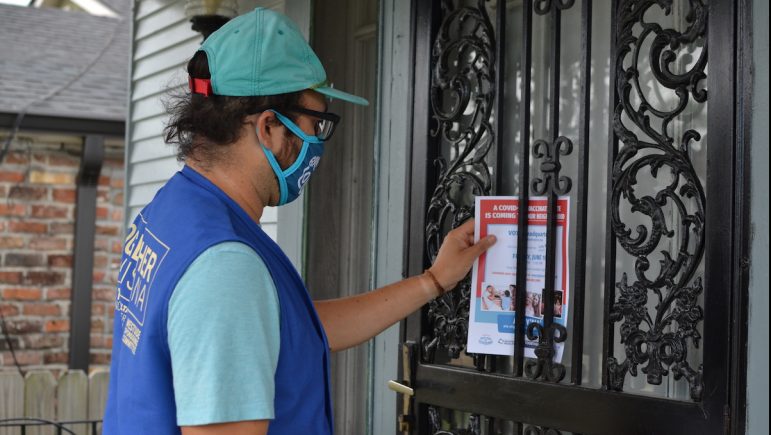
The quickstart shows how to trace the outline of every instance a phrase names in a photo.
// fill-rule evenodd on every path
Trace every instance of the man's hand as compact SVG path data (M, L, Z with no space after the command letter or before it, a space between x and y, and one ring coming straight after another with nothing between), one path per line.
M429 269L445 291L452 289L467 275L477 257L478 257L496 242L496 238L492 234L482 239L474 245L474 220L470 219L463 224L446 235L434 263Z

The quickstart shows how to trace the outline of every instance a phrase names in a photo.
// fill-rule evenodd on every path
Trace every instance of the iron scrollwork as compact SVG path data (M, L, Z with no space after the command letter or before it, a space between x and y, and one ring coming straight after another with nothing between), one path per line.
M625 273L616 285L618 292L611 311L610 322L621 322L620 334L626 357L622 363L608 356L609 387L621 392L627 372L636 376L638 365L645 364L642 370L650 384L659 385L671 369L675 379L688 379L692 399L700 402L702 395L702 367L692 369L687 360L689 341L698 348L701 336L697 328L703 317L703 308L697 304L703 290L701 278L695 276L704 254L705 194L689 154L693 142L702 140L697 130L689 129L676 139L668 126L684 112L691 100L704 104L708 95L702 84L706 77L707 51L706 38L708 9L700 0L690 0L690 11L685 18L687 27L682 33L645 20L646 12L653 7L660 7L667 16L671 14L672 0L624 2L619 11L619 27L617 31L616 86L620 101L615 110L614 131L623 144L612 167L611 223L618 242L627 253L635 257L634 283ZM652 77L660 87L672 92L677 101L672 109L656 108L642 91L639 66L644 43L651 38L648 61ZM682 72L672 71L681 49L697 47L703 43L698 57ZM656 180L660 174L671 175L672 182L649 192L637 182L644 169ZM646 216L650 226L639 225L635 233L621 220L622 206L630 207L632 212ZM664 242L672 244L674 248L661 250L660 268L657 277L649 277L650 257ZM667 210L675 214L673 229L667 223ZM649 297L656 297L654 313L647 306ZM634 124L635 132L625 126L623 115Z
M553 7L559 10L563 10L570 9L574 4L576 0L535 0L533 4L533 9L536 14L541 15L545 15L551 12Z
M542 176L531 179L530 187L535 195L548 195L550 204L555 201L557 196L566 195L572 190L572 180L567 176L561 175L562 166L559 157L572 154L573 144L570 139L564 136L557 136L557 121L552 119L555 139L550 142L543 139L536 140L532 146L532 155L535 160L540 160L539 168ZM546 323L545 326L538 323L529 324L525 334L529 340L538 340L535 351L536 359L526 361L524 368L524 373L527 378L535 380L540 379L545 381L558 383L564 378L566 370L563 364L554 361L555 351L555 344L565 342L568 334L566 328L562 325L554 323ZM533 12L538 15L552 14L553 18L559 18L562 11L572 8L575 0L534 0L533 5ZM547 235L547 243L555 243L556 236L552 232ZM553 77L552 86L556 89L559 85L558 75ZM559 100L556 96L552 104L559 108ZM559 60L557 64L550 67L559 72ZM560 41L558 37L551 43L559 45ZM550 215L547 219L556 219L556 216ZM554 263L553 257L546 260ZM553 22L552 26L556 25L560 21ZM555 45L551 50L557 50Z
M524 428L523 433L525 435L562 435L562 432L556 429L550 428L543 428L536 426L531 425Z
M495 132L491 124L495 97L495 32L483 0L479 0L476 6L456 8L451 0L442 3L443 19L432 49L432 78L430 94L433 124L431 133L437 144L446 144L450 150L449 156L440 156L435 160L438 167L438 181L431 198L427 212L425 236L427 253L431 262L435 259L444 234L473 215L474 196L491 194L492 188L491 174L485 159L495 141ZM458 358L467 340L469 310L470 282L468 277L459 284L459 289L448 293L430 303L427 315L429 329L422 339L424 358L432 362L437 348L447 349L450 358Z
M527 378L535 380L539 379L551 382L558 383L564 378L566 370L563 364L554 362L555 350L555 344L566 341L568 333L566 328L562 324L552 323L546 327L538 323L532 323L527 328L526 335L529 340L538 340L535 351L536 359L526 361L524 368L524 373ZM572 152L573 146L572 141L566 137L560 136L551 143L544 140L536 140L533 145L533 158L541 160L540 167L543 177L535 177L531 182L531 190L537 195L565 195L569 193L572 187L572 180L567 176L560 175L561 167L560 156L568 155ZM557 218L552 215L551 219Z
M534 340L538 338L539 342L534 351L537 359L526 361L524 369L525 375L530 379L541 379L555 383L559 382L564 378L566 371L564 365L554 362L555 350L554 344L564 342L567 337L567 329L562 325L557 323L553 323L546 327L537 322L528 325L526 335L529 340Z
M428 412L432 435L480 435L480 416L475 414L470 415L468 421L466 429L456 429L446 430L442 429L442 420L437 409L432 406L428 406Z
M543 140L538 140L533 143L533 157L536 159L541 159L540 170L543 174L543 178L534 178L531 182L531 190L537 195L544 195L550 191L557 195L565 195L569 193L572 187L572 181L569 177L560 175L561 168L560 155L570 155L573 149L573 144L571 140L564 136L560 136L554 142L550 143Z

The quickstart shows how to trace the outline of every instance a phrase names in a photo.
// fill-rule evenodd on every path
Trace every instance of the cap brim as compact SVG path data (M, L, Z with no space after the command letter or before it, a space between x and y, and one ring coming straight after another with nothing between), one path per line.
M331 98L339 99L355 104L366 106L370 105L369 104L368 100L361 97L350 94L337 89L325 86L321 86L312 89Z

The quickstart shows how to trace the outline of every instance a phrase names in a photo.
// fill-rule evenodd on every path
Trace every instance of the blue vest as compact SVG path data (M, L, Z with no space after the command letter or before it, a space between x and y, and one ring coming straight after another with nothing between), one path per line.
M176 284L192 261L207 248L224 241L237 241L251 246L264 262L276 285L280 307L280 349L275 380L275 419L269 423L269 434L333 434L333 429L329 376L329 349L324 330L302 280L284 253L238 205L207 179L186 166L165 185L129 228L119 270L109 391L104 421L104 435L180 434L177 423L167 331L168 304Z

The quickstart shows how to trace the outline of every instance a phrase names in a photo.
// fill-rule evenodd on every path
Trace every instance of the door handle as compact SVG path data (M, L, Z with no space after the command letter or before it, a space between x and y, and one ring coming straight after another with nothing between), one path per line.
M408 382L404 381L398 382L393 380L389 380L387 384L388 388L396 392L410 397L414 396L414 389L408 386Z

